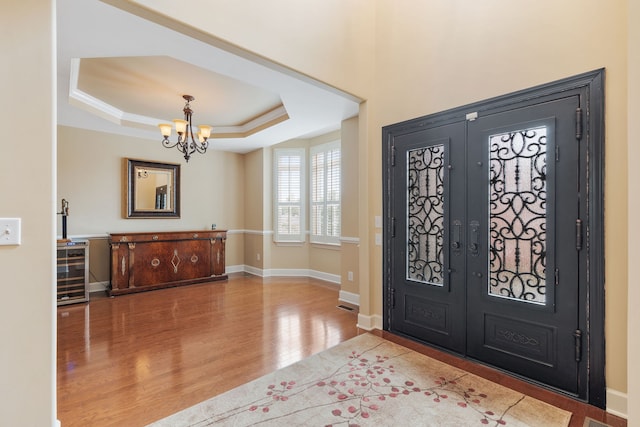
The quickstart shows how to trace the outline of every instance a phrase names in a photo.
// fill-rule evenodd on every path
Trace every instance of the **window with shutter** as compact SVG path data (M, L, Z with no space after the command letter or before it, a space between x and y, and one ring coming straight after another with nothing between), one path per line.
M274 199L274 241L279 242L305 242L304 217L304 202L305 198L304 189L305 150L301 147L291 149L274 149L274 168L275 172L274 183L275 192Z
M340 141L312 147L310 160L311 174L310 220L311 224L311 243L339 244L341 212L341 158Z

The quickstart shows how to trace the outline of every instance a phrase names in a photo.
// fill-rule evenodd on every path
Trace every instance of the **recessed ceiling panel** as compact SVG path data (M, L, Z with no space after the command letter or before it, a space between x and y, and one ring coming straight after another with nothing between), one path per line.
M188 94L196 97L191 106L194 111L194 122L218 126L239 126L281 105L280 97L276 94L234 79L184 62L168 56L145 56L137 57L83 58L80 63L77 89L119 110L132 114L169 120L182 117L182 109L184 105L183 94Z

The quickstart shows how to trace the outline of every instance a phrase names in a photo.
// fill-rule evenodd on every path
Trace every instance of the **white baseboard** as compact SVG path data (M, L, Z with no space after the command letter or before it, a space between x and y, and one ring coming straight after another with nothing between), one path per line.
M261 277L309 277L337 284L341 284L341 277L338 275L307 269L262 269L247 265L238 265L240 266L228 267L226 269L227 273L234 272L244 272Z
M341 283L341 277L342 276L333 274L312 270L308 270L308 276L314 278L325 281L340 285Z
M258 268L246 265L243 265L241 271L261 277L266 277L263 269Z
M234 266L226 266L225 271L226 274L237 273L245 272L245 267L247 266L241 265L236 265Z
M264 271L264 277L310 277L309 269L269 269Z
M627 412L628 397L626 393L621 392L611 389L607 389L606 394L606 410L607 412L625 419L628 417Z
M340 289L339 296L339 301L345 302L359 307L359 295L357 294L341 290Z
M383 330L382 323L382 316L376 315L366 316L362 314L358 314L358 318L357 327L365 330L370 331L376 329Z
M103 292L107 290L109 286L109 281L106 281L102 282L93 282L89 284L89 291L90 293L99 292Z

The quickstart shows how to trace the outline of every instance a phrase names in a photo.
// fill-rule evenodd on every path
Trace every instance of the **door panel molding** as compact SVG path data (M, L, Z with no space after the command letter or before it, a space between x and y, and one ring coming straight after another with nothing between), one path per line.
M484 345L507 354L525 359L550 367L555 366L555 349L557 337L556 329L554 328L499 315L487 314L485 318Z
M579 98L579 107L576 111L576 155L581 168L577 185L581 202L577 208L576 220L582 223L581 235L574 239L583 241L582 249L564 256L577 257L580 266L578 294L572 302L578 313L578 328L575 332L575 347L583 359L578 368L578 392L573 396L602 408L606 407L604 327L604 222L603 194L604 188L604 68L531 88L383 127L383 211L384 215L383 278L383 329L447 349L447 344L434 343L418 337L414 330L395 330L393 318L401 315L393 308L396 302L394 268L398 245L394 247L392 223L399 185L393 182L393 169L400 141L415 138L421 133L443 137L437 130L448 127L454 129L468 124L467 117L485 117L534 105L574 97ZM503 319L492 314L487 324L494 330L485 331L485 344L533 360L543 365L552 365L556 363L547 351L560 339L552 329L518 323L518 319ZM474 237L468 230L472 218L445 217L449 233L444 234L444 247L450 247L450 261L445 260L445 268L450 277L445 283L454 283L451 278L460 273L456 259L461 250L473 252L473 242L464 239ZM431 321L434 330L446 331L450 315L446 301L432 301L422 295L409 304L414 310L410 315L403 313L407 320L417 321L428 327ZM448 161L447 170L450 185L455 185L455 179L466 179L466 167L453 160ZM558 239L573 238L572 232L578 233L578 227L563 230ZM539 344L532 353L527 353L527 345L535 341ZM546 276L559 275L551 265ZM569 172L559 170L557 179L564 179L561 175ZM448 349L464 355L466 350ZM562 150L559 154L551 152L550 156L563 156ZM559 271L560 281L568 279ZM449 290L463 294L467 291ZM410 292L401 298L412 297ZM463 231L456 231L455 224Z

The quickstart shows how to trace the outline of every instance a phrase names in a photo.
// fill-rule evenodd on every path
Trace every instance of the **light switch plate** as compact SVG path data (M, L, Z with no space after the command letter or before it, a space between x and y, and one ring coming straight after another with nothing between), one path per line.
M0 245L21 245L21 218L0 218Z

